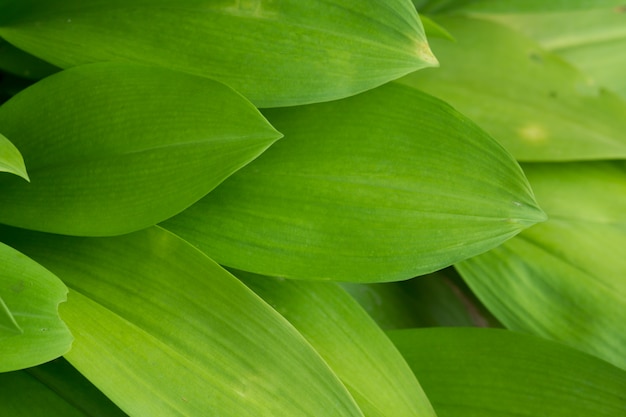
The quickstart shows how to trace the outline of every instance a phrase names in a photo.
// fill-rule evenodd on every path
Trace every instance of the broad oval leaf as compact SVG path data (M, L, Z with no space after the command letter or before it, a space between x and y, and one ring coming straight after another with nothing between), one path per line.
M4 373L0 373L0 414L12 417L32 417L36 416L57 417L122 417L127 416L62 358L51 362L25 370Z
M626 370L626 333L623 328L626 321L626 258L623 251L626 246L626 165L622 162L601 163L539 164L524 167L541 203L550 217L546 223L535 226L490 252L457 264L457 268L470 287L501 322L511 329L522 331L561 341L598 356Z
M433 409L415 377L400 354L384 333L360 306L338 284L330 282L308 282L261 276L234 270L235 275L293 324L321 355L349 390L366 417L435 417Z
M78 238L12 230L6 232L12 243L60 275L70 288L70 295L60 313L77 338L65 358L130 416L205 416L236 417L310 416L363 417L357 405L336 376L313 348L286 320L238 280L185 241L157 226L127 235L105 238Z
M537 207L521 170L511 156L491 138L443 102L407 87L399 85L386 85L369 92L340 101L293 108L267 110L264 114L287 136L260 158L230 178L211 194L163 225L199 247L223 265L260 274L302 279L333 279L343 281L389 281L406 279L436 270L494 247L531 224L544 219L543 213Z
M67 288L57 277L27 256L0 242L0 324L0 372L12 371L38 365L56 358L66 353L70 348L72 341L72 335L59 316L58 305L66 300Z
M4 135L0 134L0 172L6 172L14 174L28 181L29 179L24 163L23 158L19 151Z
M504 330L468 328L462 329L433 328L392 331L389 335L422 383L439 417L567 417L576 416L621 417L626 410L626 372L594 357L556 343L528 335L519 334Z
M13 0L0 7L0 35L18 47L63 68L100 61L133 61L152 64L217 79L236 89L259 106L268 107L300 104L337 99L369 89L418 69L438 64L429 49L419 17L409 0L366 1L360 0L289 0L273 1L251 0L222 1L208 0L181 0L174 4L168 0L116 0L85 3L79 0Z
M86 235L111 235L129 232L147 227L178 213L205 195L227 177L260 154L280 136L248 101L227 87L212 80L168 70L134 65L109 63L77 67L51 76L18 94L0 108L0 125L5 133L21 151L29 165L32 184L22 183L13 178L0 178L0 222L20 227L63 234Z
M419 88L448 102L469 117L505 146L520 161L556 161L625 158L626 154L626 101L597 85L595 81L555 55L544 50L538 43L511 29L495 23L472 18L439 16L438 20L457 40L456 44L438 39L432 39L432 46L443 64L437 71L423 71L403 77L399 82Z

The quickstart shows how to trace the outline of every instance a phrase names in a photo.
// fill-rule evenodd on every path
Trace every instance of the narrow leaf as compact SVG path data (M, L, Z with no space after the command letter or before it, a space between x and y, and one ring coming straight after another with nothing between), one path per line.
M541 164L525 166L538 198L551 220L527 231L492 251L458 264L457 269L479 297L504 325L512 329L531 333L561 341L598 356L626 370L626 334L623 327L626 322L626 260L623 249L626 245L626 165L622 162L601 163Z
M156 227L113 238L86 238L66 237L14 230L10 232L11 241L54 271L66 281L71 290L61 313L76 337L72 350L66 357L73 365L129 415L250 417L289 416L362 416L348 392L323 360L288 322L239 281L193 247L169 232Z
M12 371L37 365L51 360L64 354L69 350L73 337L58 315L58 305L66 299L67 289L59 279L43 267L19 252L0 242L0 372Z
M21 183L12 178L0 178L0 222L20 227L56 233L82 235L111 235L129 232L152 225L181 211L205 195L224 179L260 154L280 136L249 102L225 86L207 79L162 69L126 64L95 64L67 70L44 79L0 107L0 126L22 152L29 165L32 184Z
M622 417L626 409L626 372L594 357L564 346L535 337L502 330L469 328L461 329L434 328L392 331L389 335L422 383L439 417L570 417L575 416Z
M236 271L235 275L291 322L321 355L349 390L366 417L396 417L435 416L433 409L407 364L384 333L358 304L337 283L295 281L262 276Z
M259 106L268 107L300 104L337 99L369 89L418 69L438 64L428 46L421 23L410 0L365 1L283 0L276 2L239 0L235 1L180 0L174 4L166 0L116 0L85 3L79 0L15 0L5 1L0 10L0 36L22 49L63 68L100 61L132 61L152 64L217 79L239 91Z
M4 136L0 133L0 172L6 172L14 174L30 182L22 156L17 148Z
M389 281L406 279L433 271L496 246L528 226L545 218L537 207L521 170L511 156L491 138L443 102L402 85L387 85L345 100L293 108L267 110L264 115L287 136L256 161L230 178L211 194L164 225L203 250L223 265L266 275L305 279L332 279L344 281Z
M32 417L36 416L57 417L120 417L127 416L63 359L59 359L27 370L4 373L0 373L0 414L13 417Z
M448 29L458 41L454 43L434 38L432 44L442 63L441 69L411 74L400 81L443 99L468 116L500 142L520 161L554 161L625 158L626 154L626 138L623 133L626 129L626 101L597 85L595 81L555 55L544 50L538 43L511 29L495 23L478 19L438 16L438 22Z

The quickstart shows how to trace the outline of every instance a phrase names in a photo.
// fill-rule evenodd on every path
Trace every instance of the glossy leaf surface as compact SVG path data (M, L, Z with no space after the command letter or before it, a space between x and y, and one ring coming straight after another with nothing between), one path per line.
M76 238L13 230L6 232L12 242L61 276L70 288L69 299L60 313L76 337L72 350L66 357L73 365L129 415L250 417L267 416L362 416L348 392L326 364L299 333L282 317L239 281L193 247L167 231L156 227L113 238Z
M59 359L27 370L4 373L0 373L0 414L15 417L32 417L36 416L57 417L120 417L127 416L63 359Z
M532 228L492 251L458 264L457 268L474 291L503 324L512 329L536 334L561 341L593 354L626 369L626 334L623 327L626 322L626 260L623 249L626 245L626 166L621 162L526 165L525 169L540 202L550 217L547 222Z
M384 333L358 304L337 283L295 281L262 276L236 271L235 275L293 324L321 355L349 390L366 417L396 417L435 416L433 409L407 364Z
M66 300L67 289L57 277L36 262L12 248L0 242L0 372L12 371L41 364L65 354L70 348L72 336L65 324L61 321L58 311L59 304Z
M355 0L321 1L284 0L278 1L254 0L219 1L211 0L182 0L174 3L164 0L124 0L83 2L79 0L15 0L5 1L0 10L0 35L18 47L63 68L100 61L132 61L152 64L217 79L239 91L259 106L267 107L300 104L336 99L369 89L418 69L438 64L429 49L420 20L409 0L388 0L384 2Z
M47 78L18 94L0 108L0 126L28 162L31 184L12 177L0 178L0 222L20 227L56 233L82 235L111 235L129 232L152 225L181 211L205 195L225 178L260 154L280 136L248 101L222 84L203 78L162 69L126 64L96 64L71 69Z
M480 19L438 16L437 20L457 39L456 43L433 38L432 45L442 64L440 69L411 74L400 81L443 99L468 116L507 148L519 161L555 161L624 158L626 154L626 139L623 133L626 129L626 101L614 94L601 88L595 81L555 55L544 50L538 43L507 27Z
M0 133L0 172L6 172L11 173L23 178L28 181L29 179L22 156L17 148L4 136Z
M272 109L263 113L286 136L252 164L231 177L208 196L164 225L199 247L222 265L267 275L306 279L332 279L344 281L389 281L406 279L435 270L492 248L530 225L544 219L543 212L537 207L521 170L511 156L490 137L443 102L405 86L387 85L358 96L335 102L284 109Z
M594 357L556 343L528 335L519 334L503 330L485 329L456 329L435 328L392 331L389 335L419 378L439 417L564 417L579 416L622 417L626 408L626 372Z

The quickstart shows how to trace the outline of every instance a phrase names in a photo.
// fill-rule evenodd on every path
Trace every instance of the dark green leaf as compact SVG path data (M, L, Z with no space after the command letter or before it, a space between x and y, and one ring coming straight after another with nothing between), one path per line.
M276 1L242 0L231 1L199 0L117 0L84 2L80 0L12 0L0 7L0 35L18 47L63 68L100 61L134 61L166 67L216 79L236 89L259 106L267 107L300 104L337 99L369 89L418 69L438 64L429 49L419 17L409 0L364 1L360 0L286 0Z
M406 279L438 269L496 246L531 224L544 220L544 214L536 205L521 169L509 154L491 138L443 102L401 85L388 85L342 101L292 108L268 110L265 115L287 136L256 161L230 178L208 196L164 225L199 247L220 263L234 268L268 275L304 279L331 279L347 281L389 281Z
M20 50L2 39L0 39L0 69L21 77L36 80L52 74L60 69L50 64Z
M439 417L571 417L575 416L622 417L626 411L626 372L594 357L561 345L534 337L501 330L468 328L462 329L434 328L393 331L389 335L419 378Z
M0 108L0 126L22 153L29 167L31 185L12 177L0 178L0 222L20 227L56 233L82 235L111 235L129 232L152 225L181 211L208 193L224 179L260 154L280 136L248 101L225 86L208 79L162 69L126 64L94 64L64 71L43 80L14 97Z
M63 359L59 359L40 366L20 371L0 374L0 415L14 417L35 417L39 416L54 417L120 417L127 416Z

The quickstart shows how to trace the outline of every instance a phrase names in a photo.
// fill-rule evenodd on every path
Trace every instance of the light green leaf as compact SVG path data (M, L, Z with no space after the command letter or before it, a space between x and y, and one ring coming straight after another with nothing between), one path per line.
M0 414L12 417L33 417L37 416L56 417L120 417L127 416L63 359L59 359L40 366L26 370L4 373L0 373Z
M403 78L400 82L423 90L447 101L478 124L504 145L520 161L552 161L625 158L626 154L626 102L616 95L601 88L591 78L580 72L557 56L543 50L538 43L511 29L495 23L471 18L438 16L438 22L448 29L458 41L454 43L433 38L432 45L442 64L441 68L435 71L422 71Z
M626 166L624 162L601 163L539 164L525 167L538 199L550 217L550 221L532 228L492 251L458 264L457 268L472 289L503 324L512 329L531 333L564 342L595 355L626 369L626 334L623 327L626 322L626 258L623 251L626 246Z
M597 84L608 88L626 98L626 63L626 6L622 0L605 2L598 2L574 8L568 6L554 9L549 1L543 3L548 7L533 9L526 13L512 13L508 10L496 11L480 11L471 13L479 17L497 21L513 28L536 40L545 48L554 52L593 78Z
M256 275L235 270L234 274L292 323L322 356L349 390L366 417L396 417L435 416L433 409L407 364L384 333L358 304L337 283L295 281Z
M59 279L43 267L16 250L0 242L0 372L12 371L40 364L65 354L70 348L73 337L58 315L58 305L66 299L67 289Z
M28 181L29 181L28 173L27 173L22 156L17 148L4 136L0 133L0 172L5 172L12 173Z
M23 184L13 178L0 178L0 222L20 227L56 233L82 235L111 235L124 233L150 226L181 211L205 195L232 173L259 155L280 136L250 103L227 87L208 79L162 69L126 64L97 64L70 69L45 79L14 97L0 108L0 125L5 133L21 151L29 165L32 184Z
M451 41L455 42L456 41L452 35L443 27L430 18L420 14L420 18L424 27L425 32L429 38L433 37L437 37Z
M424 67L438 65L430 50L418 16L409 0L366 1L360 0L290 0L272 1L250 0L181 0L174 4L168 0L114 0L85 3L80 0L14 0L0 7L0 36L22 49L63 68L98 61L134 61L166 67L219 80L239 91L260 107L268 107L301 104L335 99L358 93Z
M420 380L439 417L570 417L575 416L622 417L626 409L626 372L594 357L561 345L534 337L502 330L469 328L459 329L434 328L393 331L389 335Z
M223 265L266 275L303 279L333 279L343 281L389 281L406 279L438 269L496 246L528 226L544 219L544 215L536 205L522 172L511 156L486 134L443 102L407 87L399 85L387 85L358 96L335 102L292 108L267 110L265 114L286 137L256 161L230 178L208 196L164 225L199 247Z
M299 333L281 316L239 281L186 242L162 229L156 227L113 238L86 238L66 237L14 230L7 232L12 242L61 276L71 289L61 313L76 337L72 350L65 358L130 416L218 416L222 417L317 416L357 417L362 415L348 392L327 365Z
M4 40L0 38L0 69L18 76L34 80L42 78L60 70L50 64L24 52L10 44Z

